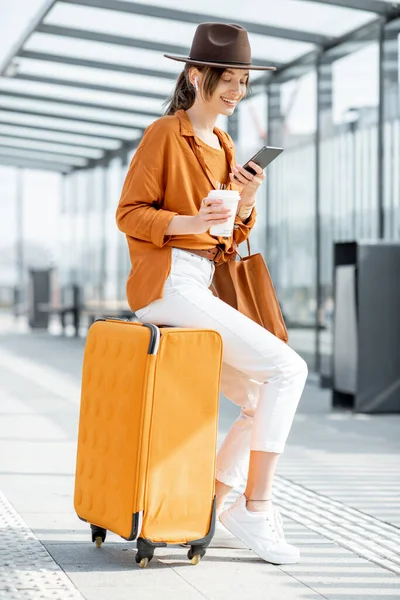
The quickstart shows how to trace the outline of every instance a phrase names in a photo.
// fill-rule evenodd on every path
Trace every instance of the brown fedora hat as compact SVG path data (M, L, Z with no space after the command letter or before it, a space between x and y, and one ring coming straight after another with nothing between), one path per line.
M251 50L247 30L239 25L235 24L215 23L201 23L197 28L193 40L189 56L184 56L164 54L166 58L195 65L256 70L276 70L276 67L270 66L258 66L252 65Z

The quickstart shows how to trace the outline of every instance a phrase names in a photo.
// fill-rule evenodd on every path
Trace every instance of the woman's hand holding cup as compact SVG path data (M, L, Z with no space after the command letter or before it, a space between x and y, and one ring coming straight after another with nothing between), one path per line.
M208 197L203 199L198 214L194 217L195 221L195 231L192 233L206 233L212 226L219 225L226 223L232 215L232 209L224 207L222 198L210 198Z

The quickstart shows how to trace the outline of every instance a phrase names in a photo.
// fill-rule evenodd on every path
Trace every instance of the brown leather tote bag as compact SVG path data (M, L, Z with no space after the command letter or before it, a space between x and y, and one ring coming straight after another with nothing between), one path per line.
M251 255L250 244L247 239L248 256L243 258L239 254L236 247L236 254L239 259L223 263L216 266L211 289L216 296L269 331L284 342L288 343L288 334L267 265L260 253Z

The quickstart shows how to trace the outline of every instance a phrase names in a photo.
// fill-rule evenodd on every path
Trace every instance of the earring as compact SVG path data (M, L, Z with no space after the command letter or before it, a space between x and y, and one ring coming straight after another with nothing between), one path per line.
M197 93L199 89L198 86L198 78L196 75L194 78L194 82L193 84L196 91Z

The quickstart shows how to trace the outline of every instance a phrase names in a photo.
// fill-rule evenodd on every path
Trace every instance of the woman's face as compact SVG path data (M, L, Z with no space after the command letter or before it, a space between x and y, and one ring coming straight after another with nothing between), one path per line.
M246 93L247 89L247 83L249 76L249 71L241 69L226 69L222 75L213 94L209 101L210 107L218 114L222 114L226 116L232 115L238 103L242 100Z

